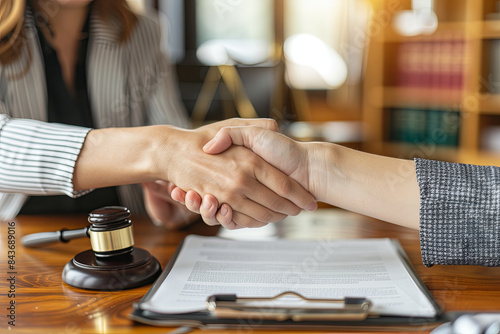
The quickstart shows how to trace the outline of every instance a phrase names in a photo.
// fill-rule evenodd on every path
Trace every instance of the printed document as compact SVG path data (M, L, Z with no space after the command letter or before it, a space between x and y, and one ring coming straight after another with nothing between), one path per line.
M174 314L204 311L207 297L214 294L235 294L239 297L272 297L286 291L294 291L308 298L335 299L347 297L364 297L372 302L371 312L380 315L415 317L433 317L436 313L436 309L412 276L398 253L397 248L390 239L316 240L312 241L294 240L246 241L190 235L186 238L171 270L153 296L147 301L141 304L141 309L161 313Z

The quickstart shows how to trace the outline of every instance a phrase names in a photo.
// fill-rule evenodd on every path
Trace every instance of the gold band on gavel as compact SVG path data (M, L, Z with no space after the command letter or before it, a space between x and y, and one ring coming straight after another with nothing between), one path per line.
M134 240L132 232L132 225L125 228L109 231L97 232L90 230L89 233L92 249L97 252L105 252L118 250L130 247L134 245Z

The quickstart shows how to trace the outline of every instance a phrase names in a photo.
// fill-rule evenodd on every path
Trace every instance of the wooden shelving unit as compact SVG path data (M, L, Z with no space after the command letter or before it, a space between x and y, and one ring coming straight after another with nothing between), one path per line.
M496 92L500 92L500 82L492 82L491 53L493 41L500 40L500 20L491 20L491 14L497 10L497 0L435 0L433 5L439 21L438 29L432 35L403 36L394 30L392 24L392 16L400 10L411 9L411 1L372 0L373 9L372 26L369 30L370 46L364 85L364 94L362 118L366 127L363 150L371 152L407 158L419 157L469 163L500 165L500 152L487 152L483 146L481 139L484 131L490 126L500 126L500 94L492 92L492 84L498 84ZM445 88L437 89L431 86L410 87L400 84L401 66L401 48L407 43L424 43L421 45L433 45L450 35L452 39L461 40L463 56L461 63L462 83L460 88L449 91ZM458 134L458 144L449 146L436 144L430 141L412 143L395 140L392 136L394 117L392 111L398 108L413 108L427 110L439 109L459 113ZM500 52L498 61L500 69Z

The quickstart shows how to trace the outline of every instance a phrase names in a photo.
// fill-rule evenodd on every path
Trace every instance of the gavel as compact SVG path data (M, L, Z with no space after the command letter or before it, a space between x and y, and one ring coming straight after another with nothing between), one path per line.
M69 230L63 229L59 231L38 233L25 236L22 240L22 244L27 247L38 247L55 242L67 242L72 239L89 236L92 249L79 253L65 265L62 274L63 281L72 286L85 289L110 291L128 289L152 283L161 274L161 267L157 260L148 251L134 246L134 242L130 212L127 208L118 206L109 206L91 211L88 220L91 226L75 230Z

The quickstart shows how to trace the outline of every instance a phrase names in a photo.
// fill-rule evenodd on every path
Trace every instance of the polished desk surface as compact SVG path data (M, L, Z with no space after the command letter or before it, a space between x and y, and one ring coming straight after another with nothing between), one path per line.
M87 225L87 217L83 215L78 216L20 216L15 219L15 284L16 326L9 329L7 307L11 298L7 296L10 288L8 261L8 222L1 222L0 241L2 271L0 273L1 317L0 332L7 333L167 333L175 328L153 327L136 323L128 319L133 304L142 298L150 286L115 292L94 292L71 287L62 282L61 273L64 266L76 254L90 248L89 239L81 239L36 249L24 248L20 242L21 237L30 233L59 230L63 228L81 228ZM288 222L275 225L278 233L289 238L316 239L374 238L389 237L398 239L409 257L421 279L444 311L500 311L500 268L489 268L477 266L436 266L428 269L422 265L418 231L397 226L336 209L322 209L313 214L304 213L296 217L290 217ZM153 225L146 217L133 217L135 244L150 251L164 267L174 253L179 243L187 234L216 235L219 228L206 226L201 221L181 231L168 231ZM263 331L256 326L251 328L228 330L196 330L191 333L240 333L244 332L273 333L277 331ZM429 333L415 327L403 332ZM256 231L246 229L248 237L252 237ZM241 230L233 235L244 236L245 232Z

